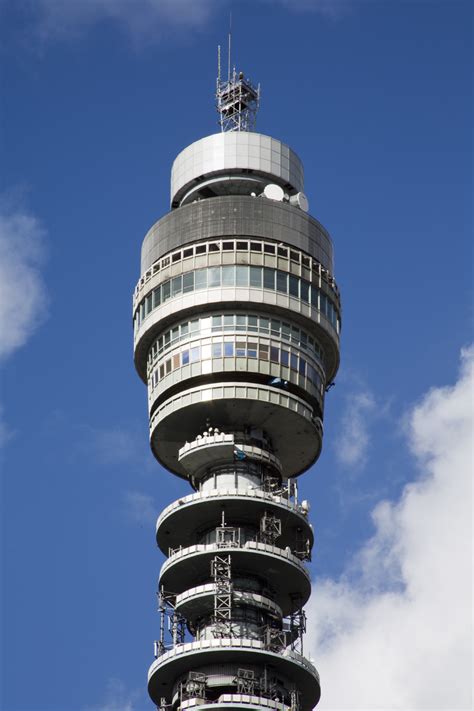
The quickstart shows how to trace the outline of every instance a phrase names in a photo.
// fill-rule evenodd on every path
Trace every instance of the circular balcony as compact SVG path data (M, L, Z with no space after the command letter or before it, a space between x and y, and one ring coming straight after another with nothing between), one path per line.
M255 664L270 667L275 673L279 673L291 680L300 693L301 711L311 711L320 699L320 687L319 676L314 666L302 656L287 649L279 653L268 650L263 643L256 640L228 638L222 638L178 645L155 660L148 671L148 691L154 703L158 705L162 697L169 698L173 691L173 686L178 678L191 670L198 670L204 666L234 664L236 668L243 667L247 664Z
M173 553L162 566L160 573L160 588L180 594L200 583L204 584L210 580L211 561L216 555L223 556L231 555L232 578L249 578L260 582L263 590L269 590L269 596L282 610L284 617L292 612L295 596L298 596L301 606L305 605L311 593L311 584L309 574L300 559L288 550L255 541L248 541L243 545L218 546L214 544L201 544L179 549Z
M278 540L278 546L283 549L288 546L294 548L296 533L300 528L302 538L309 541L309 547L313 547L314 539L313 531L301 508L287 499L271 495L257 489L239 490L229 490L213 489L187 496L175 501L162 512L157 520L156 533L157 543L163 553L167 556L169 548L187 547L192 545L196 530L203 530L219 525L223 509L230 526L234 520L239 525L251 524L258 527L263 514L268 511L282 521L282 533Z
M198 707L199 711L279 711L291 711L291 707L278 700L247 694L230 694L224 693L214 702L204 702L200 699L192 699L184 701L178 706L178 711L186 711Z
M322 423L308 404L292 393L273 387L242 382L226 382L201 385L177 394L169 398L154 411L150 421L151 448L155 456L164 467L187 479L186 470L178 460L179 449L188 441L194 440L198 423L205 423L208 418L223 431L243 431L248 425L265 430L273 442L275 454L278 458L287 477L292 477L308 469L318 458L322 445Z
M208 583L187 590L176 597L175 604L175 610L185 617L187 621L190 625L194 625L197 618L212 614L214 609L214 604L216 591L216 587L214 583ZM268 597L251 591L245 591L234 589L232 593L232 604L236 606L246 606L256 608L280 618L282 617L282 610L275 602Z

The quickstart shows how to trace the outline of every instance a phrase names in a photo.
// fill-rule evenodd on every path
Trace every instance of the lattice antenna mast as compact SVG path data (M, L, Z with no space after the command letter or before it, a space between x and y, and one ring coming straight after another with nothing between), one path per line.
M222 80L221 71L221 48L219 44L218 49L216 96L216 104L219 117L218 121L222 132L231 131L254 131L256 124L256 117L260 100L260 83L256 86L241 72L237 72L235 66L231 70L231 32L228 34L227 78Z

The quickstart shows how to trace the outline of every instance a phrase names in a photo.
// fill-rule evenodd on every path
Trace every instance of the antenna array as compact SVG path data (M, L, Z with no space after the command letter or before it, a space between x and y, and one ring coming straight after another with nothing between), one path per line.
M260 83L256 86L241 72L237 72L235 66L231 69L231 33L229 33L228 44L227 78L223 79L221 75L221 49L219 44L218 49L216 96L216 103L219 116L219 123L222 132L231 131L251 131L255 129L256 123L256 116L260 100Z

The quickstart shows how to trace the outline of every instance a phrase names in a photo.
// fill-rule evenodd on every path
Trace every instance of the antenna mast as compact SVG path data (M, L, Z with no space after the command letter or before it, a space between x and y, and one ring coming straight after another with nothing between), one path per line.
M222 132L231 131L254 131L256 123L256 116L260 100L260 83L256 86L241 72L236 72L235 66L231 69L231 18L228 38L227 79L222 81L221 70L221 47L218 45L218 52L216 94L216 103L219 116L218 122Z

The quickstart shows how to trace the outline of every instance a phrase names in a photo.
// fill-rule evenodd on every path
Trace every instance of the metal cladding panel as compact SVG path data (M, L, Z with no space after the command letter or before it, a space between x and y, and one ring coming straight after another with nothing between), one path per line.
M253 171L257 173L271 175L277 181L290 186L294 192L303 191L304 185L303 165L296 153L280 141L257 133L256 132L222 132L205 137L188 146L178 155L173 164L171 176L171 200L180 199L188 187L198 179L218 173L239 170Z
M302 250L318 261L332 274L334 270L332 241L328 233L318 221L298 208L287 203L273 201L266 198L256 198L245 196L225 196L206 199L180 208L169 213L155 223L144 238L141 256L141 273L145 273L154 262L169 252L190 243L211 239L230 237L268 239L279 243L281 242Z

